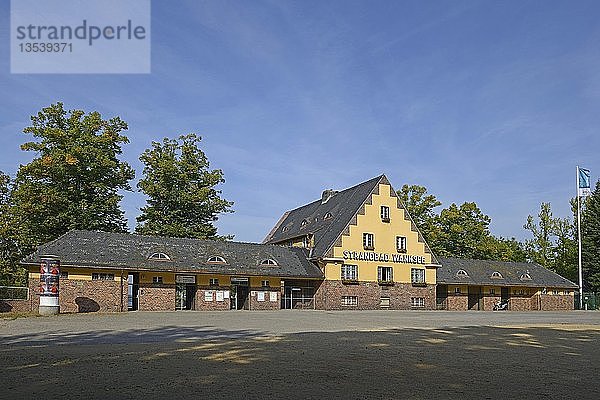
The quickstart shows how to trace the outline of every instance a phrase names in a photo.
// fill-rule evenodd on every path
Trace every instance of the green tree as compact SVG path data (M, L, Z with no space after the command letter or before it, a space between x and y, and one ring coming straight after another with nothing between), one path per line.
M126 232L126 221L119 205L122 196L117 192L131 189L128 183L135 175L129 164L118 159L121 152L121 145L129 141L121 132L127 129L127 124L117 117L105 121L98 112L85 113L81 110L66 111L60 102L43 109L31 118L31 125L22 131L26 134L30 134L37 140L25 143L21 146L21 150L36 152L33 160L18 169L10 197L10 206L8 212L13 229L13 239L17 244L21 255L26 255L38 245L54 239L71 229L83 229Z
M435 247L439 255L444 256L481 259L482 258L489 258L489 251L486 251L486 245L490 239L489 225L491 220L488 216L484 214L474 202L466 202L459 206L453 203L447 208L442 210L437 220L440 231L439 237L435 239Z
M540 210L537 221L532 215L528 216L526 222L523 227L531 232L533 239L526 240L525 245L528 256L530 260L538 263L547 268L554 270L555 251L553 241L553 235L556 229L556 221L552 214L550 203L541 203Z
M527 256L523 244L514 238L504 238L490 235L483 239L483 240L479 247L479 256L483 259L489 259L501 261L505 261L526 262Z
M175 237L210 238L231 238L217 236L217 230L214 224L220 213L232 212L231 207L233 203L221 198L221 192L214 187L224 182L223 172L219 170L209 170L209 162L205 154L198 146L202 138L194 134L187 134L175 139L164 138L162 143L152 142L152 148L144 151L140 158L144 166L143 177L138 184L139 190L148 196L147 205L141 209L142 213L137 219L136 233Z
M556 218L554 226L555 244L555 249L553 270L562 276L574 282L578 282L578 271L577 273L578 259L577 234L576 226L569 218Z
M10 216L10 204L11 182L10 177L0 170L0 285L21 285L25 284L25 274L23 270L17 266L20 258L19 250L14 238L14 229Z
M582 217L582 262L584 278L590 286L592 291L596 292L600 292L600 179L596 184L595 188L591 195L585 200L585 208Z

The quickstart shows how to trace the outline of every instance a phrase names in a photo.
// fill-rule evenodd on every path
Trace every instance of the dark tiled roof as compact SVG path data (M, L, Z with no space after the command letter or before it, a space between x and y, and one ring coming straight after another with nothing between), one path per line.
M303 278L323 278L319 268L307 259L308 255L306 249L261 244L150 236L92 231L71 231L57 239L39 247L35 253L23 260L24 264L40 262L40 255L55 255L59 257L62 265L85 267L118 268L148 270L199 272L256 276L258 275ZM153 254L163 252L170 257L170 261L156 261L147 259ZM227 264L215 264L207 263L208 257L221 256L226 260ZM277 266L261 265L261 260L272 259L277 262Z
M314 245L313 256L318 257L322 256L326 253L346 227L368 197L377 186L384 176L382 175L336 193L323 204L321 199L285 213L274 228L264 240L263 243L277 243L309 234L313 235ZM331 213L331 218L324 218L327 213ZM302 221L306 221L306 225L302 226Z
M540 287L573 288L577 288L577 285L570 281L536 263L514 262L505 262L489 260L480 260L449 258L439 258L442 267L437 269L437 284L444 284L492 285L499 286L517 286ZM463 270L467 272L468 277L457 275L458 270ZM503 278L490 278L494 272L499 272ZM529 275L530 279L520 279L524 275Z

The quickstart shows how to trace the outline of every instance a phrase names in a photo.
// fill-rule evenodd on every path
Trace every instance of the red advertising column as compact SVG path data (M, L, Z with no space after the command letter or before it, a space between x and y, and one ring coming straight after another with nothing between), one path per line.
M60 260L55 256L41 256L40 275L40 282L39 293L40 297L39 312L42 315L50 315L59 314L60 310L59 297Z

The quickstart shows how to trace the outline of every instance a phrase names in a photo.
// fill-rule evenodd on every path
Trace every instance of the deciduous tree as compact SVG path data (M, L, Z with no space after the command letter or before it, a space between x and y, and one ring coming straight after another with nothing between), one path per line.
M592 291L596 292L600 292L600 179L596 184L595 189L585 202L585 209L583 213L582 224L582 257L584 278L590 286Z
M221 190L215 189L217 185L224 182L223 172L219 170L210 170L208 158L200 148L201 137L194 134L187 134L175 139L164 138L162 142L152 142L152 148L146 150L139 158L144 165L143 177L138 184L139 190L148 196L147 205L141 209L142 213L137 219L138 225L136 229L138 233L164 236L201 238L206 239L222 238L217 235L217 229L214 225L220 213L232 212L231 207L233 203L221 198Z

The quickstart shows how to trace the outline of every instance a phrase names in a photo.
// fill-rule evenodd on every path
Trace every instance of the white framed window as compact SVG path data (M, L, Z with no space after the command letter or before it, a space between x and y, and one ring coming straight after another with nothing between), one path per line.
M303 227L307 225L308 224L308 220L304 219L301 221L301 227Z
M114 280L114 274L106 273L92 273L92 280Z
M454 293L457 294L461 294L461 288L459 287L455 287L454 289Z
M169 256L166 254L162 252L156 252L151 255L150 255L149 259L157 261L167 261L171 260Z
M416 268L412 268L411 271L411 283L421 284L425 283L425 271L424 269Z
M564 295L570 295L570 291L568 290L564 290Z
M209 281L209 286L219 286L219 279L217 278L210 278Z
M358 296L342 296L341 300L342 302L342 306L357 306L358 304Z
M374 249L374 234L370 233L363 233L363 247L366 249L370 249L370 250Z
M457 276L462 277L467 277L469 276L467 272L463 269L459 269L456 274Z
M491 278L496 279L503 279L503 275L499 272L498 271L494 271L491 275Z
M414 307L421 307L419 308L425 307L425 299L422 297L411 297L411 306Z
M391 303L390 298L391 297L380 297L380 307L383 308L389 308Z
M308 236L304 236L302 240L302 247L307 248L309 248L310 242Z
M356 265L343 264L341 267L341 279L343 280L347 280L354 281L358 280L358 266Z
M553 290L553 295L559 295L559 290L555 290L557 289Z
M270 287L270 281L268 280L262 280L261 282L261 286L264 287Z
M406 252L407 250L407 238L403 236L396 236L396 247L398 252Z
M489 290L489 294L491 295L495 295L495 290L494 288L490 288Z
M332 214L329 212L327 212L324 216L324 218L322 219L326 220L332 218Z
M161 276L153 276L152 278L152 282L155 284L162 284L163 282L163 277Z
M525 280L529 281L532 280L532 279L529 273L525 273L520 276L520 280Z
M207 261L207 263L211 263L226 264L226 260L223 257L219 256L211 256Z
M260 264L263 265L276 266L277 264L277 262L275 260L271 259L263 259Z
M390 210L388 206L384 206L382 205L380 209L380 213L381 219L383 222L389 222L390 220L390 214L389 212Z
M69 276L67 271L61 271L60 274L60 279L68 279Z
M393 268L391 267L383 266L379 266L378 269L378 279L379 283L393 283Z

